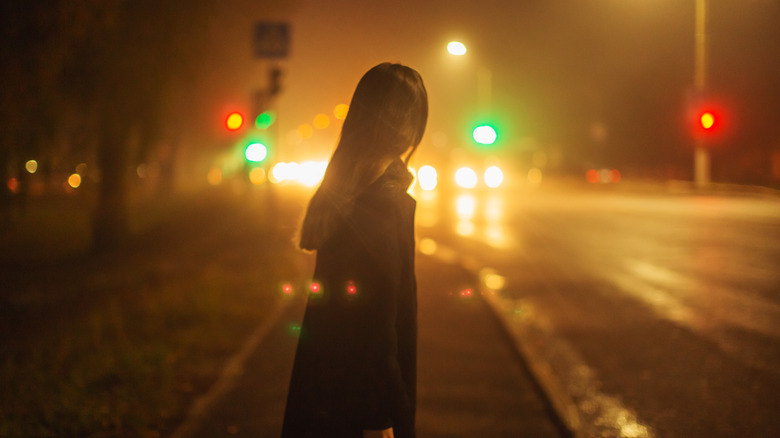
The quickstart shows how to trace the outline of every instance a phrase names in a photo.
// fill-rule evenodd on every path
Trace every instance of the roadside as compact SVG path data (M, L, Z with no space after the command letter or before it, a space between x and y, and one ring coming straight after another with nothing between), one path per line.
M528 373L496 320L479 296L475 277L459 266L442 262L434 258L419 255L417 263L419 315L417 430L420 437L509 437L529 436L542 438L566 436L557 425L552 410ZM218 391L209 409L197 412L184 429L177 432L176 437L199 438L226 436L267 437L279 436L299 325L302 317L304 299L300 296L282 311L274 326L265 332L264 339L242 363L237 374L226 369L226 374L232 374L229 391Z
M0 366L0 436L105 436L109 435L164 436L180 423L192 399L212 386L223 364L279 300L280 283L297 281L303 261L292 247L290 229L271 226L261 199L214 190L147 212L156 222L119 252L98 258L77 252L59 256L33 258L4 255L0 267L0 329L5 335L0 350L3 359ZM47 222L78 216L58 207L36 224L45 235ZM68 236L66 224L58 223L58 233L39 240L55 245L81 235ZM84 224L74 222L68 225L80 231ZM292 206L281 214L297 214Z

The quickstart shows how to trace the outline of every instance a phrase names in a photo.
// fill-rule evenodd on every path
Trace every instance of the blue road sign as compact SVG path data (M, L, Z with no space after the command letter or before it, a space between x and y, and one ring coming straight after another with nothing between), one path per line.
M254 57L258 58L275 59L285 58L288 56L290 43L290 27L288 23L284 22L259 22L255 24L253 38Z

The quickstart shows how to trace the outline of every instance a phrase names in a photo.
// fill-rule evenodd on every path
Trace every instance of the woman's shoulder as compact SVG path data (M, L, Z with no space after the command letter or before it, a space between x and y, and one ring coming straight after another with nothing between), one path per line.
M386 205L398 207L402 207L406 205L413 205L416 201L408 194L408 190L413 180L413 176L400 159L393 162L381 176L367 187L356 199L356 203Z

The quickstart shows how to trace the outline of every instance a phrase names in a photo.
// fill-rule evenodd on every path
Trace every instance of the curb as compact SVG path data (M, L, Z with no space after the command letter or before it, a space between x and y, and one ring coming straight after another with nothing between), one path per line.
M520 325L511 323L516 310L512 304L501 298L492 290L486 288L483 273L479 273L481 296L511 339L515 348L523 359L535 380L544 393L561 423L573 438L580 438L584 436L582 430L582 423L577 405L566 389L563 383L556 375L550 363L542 359L542 355L536 352L533 344Z
M531 378L540 389L564 435L575 438L594 436L609 438L631 437L636 438L655 438L655 433L637 419L636 413L623 405L619 398L601 392L597 375L587 365L572 346L556 334L552 325L525 300L505 298L499 291L504 287L505 279L492 269L483 267L474 258L459 255L449 248L441 248L442 253L439 258L459 265L478 279L480 295L502 327L528 370Z
M267 317L255 329L240 349L229 358L216 381L207 392L196 399L190 408L184 420L171 435L171 438L186 438L196 431L205 417L216 402L234 387L238 378L244 373L244 366L249 357L270 332L286 309L291 306L291 300L285 299L280 299Z
M563 383L556 375L551 364L543 359L543 355L536 352L532 341L520 324L513 323L516 312L516 308L512 300L502 299L494 289L488 287L490 275L495 275L494 271L482 268L475 258L459 256L451 249L444 247L439 247L435 254L429 255L443 262L458 265L479 280L480 295L511 341L513 347L530 372L532 378L543 393L559 423L565 430L569 437L578 438L584 437L579 411L576 404Z

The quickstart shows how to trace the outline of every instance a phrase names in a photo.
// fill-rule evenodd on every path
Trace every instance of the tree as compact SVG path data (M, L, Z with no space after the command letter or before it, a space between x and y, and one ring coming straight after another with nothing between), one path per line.
M77 103L86 114L93 114L97 141L96 155L101 176L93 225L93 248L98 251L111 250L119 244L128 232L127 215L127 174L133 148L146 149L161 138L162 113L167 95L181 83L173 79L187 76L187 70L194 66L195 55L206 41L200 33L208 19L211 2L204 0L188 1L185 8L181 3L150 0L82 0L69 5L69 12L80 26L69 60L62 73L62 90Z

